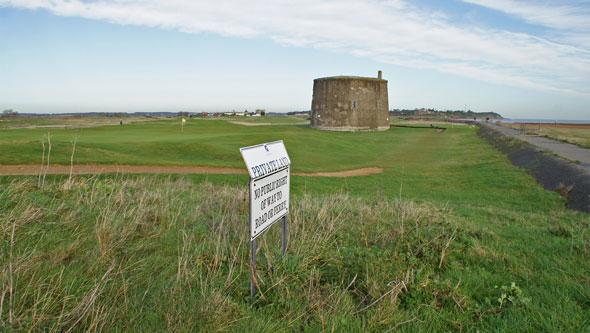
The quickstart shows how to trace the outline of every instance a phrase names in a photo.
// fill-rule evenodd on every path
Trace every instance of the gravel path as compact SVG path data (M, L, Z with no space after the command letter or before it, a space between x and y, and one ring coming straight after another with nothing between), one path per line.
M490 124L489 126L505 135L514 137L527 142L544 150L548 150L554 153L574 161L580 161L585 168L590 168L590 149L586 149L575 145L549 139L544 137L523 135L517 130L500 125Z

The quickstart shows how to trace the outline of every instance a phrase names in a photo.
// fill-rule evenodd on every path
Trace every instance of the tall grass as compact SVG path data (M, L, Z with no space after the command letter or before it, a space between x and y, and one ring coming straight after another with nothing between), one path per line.
M448 208L383 197L368 199L355 198L343 193L320 196L301 195L292 198L289 219L289 245L285 256L280 255L280 228L275 227L259 239L257 281L260 293L254 298L249 297L248 199L246 187L215 186L208 182L197 184L184 179L109 177L74 177L69 191L66 179L51 179L41 188L33 178L15 180L0 189L1 273L1 325L4 329L56 331L100 330L269 330L322 330L365 329L374 330L413 325L431 326L424 321L430 311L445 311L462 315L470 301L460 288L460 281L441 280L438 274L448 268L447 260L460 248L454 240L463 232L453 221L453 215ZM453 324L440 320L436 327L451 329Z

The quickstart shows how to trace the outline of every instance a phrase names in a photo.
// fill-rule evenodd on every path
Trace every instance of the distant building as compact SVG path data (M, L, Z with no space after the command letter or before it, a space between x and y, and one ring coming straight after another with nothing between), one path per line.
M417 115L423 116L424 115L430 115L434 114L434 112L433 110L425 109L418 109L417 111L416 109L414 114Z

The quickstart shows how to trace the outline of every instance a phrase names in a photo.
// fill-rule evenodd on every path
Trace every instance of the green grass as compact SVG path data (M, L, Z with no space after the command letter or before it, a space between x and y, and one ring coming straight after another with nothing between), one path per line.
M384 132L331 132L315 130L305 126L258 126L252 127L236 125L224 121L188 120L183 133L177 120L115 126L94 127L75 130L52 130L52 163L69 165L71 153L71 139L75 133L79 135L75 163L86 164L181 165L191 165L245 168L239 152L240 147L283 139L293 163L293 170L306 172L337 171L376 166L384 168L384 174L347 179L345 183L349 191L363 195L370 195L375 192L390 196L397 195L403 181L403 191L409 199L444 202L449 201L487 204L490 200L509 207L520 207L523 199L537 207L537 203L527 197L539 195L552 196L539 188L532 193L523 190L533 182L520 171L511 167L508 161L475 135L476 128L462 127L451 128L442 133L423 129L393 128ZM47 131L38 129L3 130L0 134L0 153L3 164L40 163L42 150L40 139ZM318 178L308 180L312 191L331 190L333 184L341 184L342 180ZM508 199L503 190L514 191Z
M383 167L384 173L362 177L336 178L291 176L290 243L287 256L280 258L280 228L275 225L259 243L259 284L263 297L249 298L246 175L111 175L75 177L72 191L66 189L67 176L52 176L41 189L33 176L0 176L0 210L2 262L2 328L44 330L178 330L286 331L290 330L383 331L401 324L402 329L425 331L481 330L486 331L585 331L590 326L590 215L566 210L558 193L544 191L525 171L511 166L507 159L477 136L471 127L452 127L441 133L422 129L398 128L376 133L344 133L319 131L299 126L238 126L223 121L189 120L182 134L176 120L124 126L52 131L55 160L68 165L71 134L80 134L76 160L82 164L96 163L201 165L244 167L237 148L283 138L296 171L335 171L371 166ZM46 131L26 129L0 131L0 154L10 159L1 163L35 163L42 151L38 140ZM8 293L11 278L14 286L11 307Z

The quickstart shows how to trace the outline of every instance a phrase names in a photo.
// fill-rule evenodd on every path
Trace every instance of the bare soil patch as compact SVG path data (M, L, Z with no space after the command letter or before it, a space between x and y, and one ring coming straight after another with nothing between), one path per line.
M294 175L305 176L310 176L333 177L349 177L362 176L380 173L383 172L383 169L378 167L369 167L367 168L363 168L351 170L336 172L329 172L307 173L303 173L297 172L293 173Z
M272 123L256 123L252 122L234 121L229 121L230 123L238 125L247 126L263 126L272 125Z
M75 165L73 169L73 174L92 174L115 173L135 173L164 174L247 174L247 170L235 168L224 168L193 166L142 166L120 165ZM294 172L293 175L302 176L341 177L348 177L363 176L383 172L382 168L373 167L365 168L336 172L326 172L310 173ZM0 175L38 175L41 171L41 165L0 165ZM50 165L47 174L70 174L70 166L60 165Z
M229 121L230 123L238 125L247 126L270 126L274 125L289 126L293 126L298 125L305 124L304 122L298 123L259 123L253 122L235 121Z

